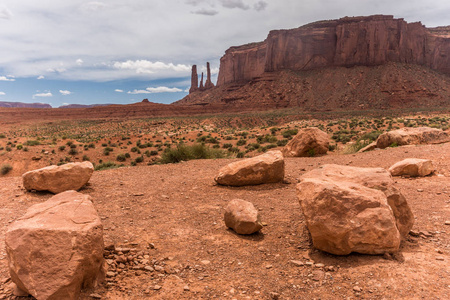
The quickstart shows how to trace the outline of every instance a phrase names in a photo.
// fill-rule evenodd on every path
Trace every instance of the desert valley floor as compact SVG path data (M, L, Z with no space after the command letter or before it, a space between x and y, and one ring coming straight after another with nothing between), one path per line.
M237 159L197 160L174 164L128 167L94 172L89 184L80 192L91 195L103 223L105 246L115 245L116 251L121 251L133 261L149 265L146 269L126 264L116 269L109 268L110 273L105 282L90 290L83 291L81 299L399 299L450 299L450 143L437 145L406 146L346 155L331 154L322 157L287 158L285 183L245 187L225 187L216 185L213 179L219 168ZM387 168L398 161L408 157L432 159L437 170L434 175L421 178L395 178L397 185L407 199L415 216L413 231L403 243L399 254L379 256L353 254L346 256L336 256L315 250L312 245L296 194L296 183L302 174L321 165L330 163L354 166ZM15 299L11 294L4 240L7 226L24 213L29 206L49 199L52 194L25 192L20 176L0 177L0 299ZM226 203L235 198L251 201L259 210L265 226L259 234L248 236L236 235L224 225L223 214ZM105 252L106 258L113 258L114 253Z

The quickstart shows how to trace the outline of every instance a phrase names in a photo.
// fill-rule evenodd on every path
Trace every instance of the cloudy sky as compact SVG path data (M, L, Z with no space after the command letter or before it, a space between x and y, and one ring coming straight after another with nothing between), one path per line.
M0 101L39 102L48 103L55 107L65 104L119 103L126 104L140 101L145 98L155 102L169 103L184 97L190 84L190 68L195 63L203 71L208 60L211 64L214 81L216 81L220 58L228 47L264 40L271 29L296 28L313 21L344 17L377 14L390 14L410 22L420 21L428 27L450 25L450 1L446 0L314 0L128 0L101 0L97 1L69 0L0 0Z

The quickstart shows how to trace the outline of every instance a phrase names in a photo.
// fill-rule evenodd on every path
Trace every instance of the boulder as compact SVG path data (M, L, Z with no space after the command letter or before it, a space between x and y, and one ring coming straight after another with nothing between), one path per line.
M88 182L94 170L94 168L91 162L86 161L84 162L70 163L59 166L54 165L27 172L22 175L24 188L28 190L45 191L49 191L56 194L69 190L78 190Z
M232 229L239 234L252 234L260 230L262 227L258 210L254 206L253 204L247 201L239 199L235 199L230 201L225 209L224 219L226 226Z
M395 186L391 176L384 168L363 168L333 165L325 165L302 175L301 181L297 186L297 193L315 248L334 254L343 255L355 252L370 254L378 254L397 251L402 237L406 237L414 223L414 217L405 198Z
M309 128L301 129L298 133L283 149L283 154L286 156L301 157L305 157L326 154L328 150L329 144L329 139L328 134L317 128L313 127Z
M371 151L376 149L377 145L376 142L373 142L371 143L366 146L362 148L357 152L361 153Z
M5 240L8 263L11 278L18 288L39 300L44 299L77 299L81 289L93 286L101 272L103 264L103 228L99 217L94 207L90 196L73 191L67 191L54 196L47 201L30 207L24 216L18 219L8 227Z
M274 183L283 181L285 173L285 165L283 156L281 151L276 150L274 151L268 151L268 152L258 156L231 163L219 170L219 174L215 177L215 181L220 185L237 186L254 185L268 183Z
M412 128L407 127L400 129L391 131L381 134L378 138L376 142L376 147L383 149L390 146L394 144L399 146L406 145L429 144L438 144L443 143L450 142L450 135L446 132L439 129L432 128L428 127L422 127Z
M396 163L390 167L388 171L390 172L392 176L399 176L406 175L414 177L421 176L426 176L432 174L435 170L432 161L427 159L408 158L403 160Z

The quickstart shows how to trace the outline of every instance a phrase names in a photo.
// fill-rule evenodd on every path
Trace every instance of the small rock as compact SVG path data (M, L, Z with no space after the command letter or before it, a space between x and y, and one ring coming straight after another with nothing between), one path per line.
M271 292L270 294L270 298L274 300L278 300L280 296L280 294L275 292Z
M354 286L353 289L355 292L362 292L362 288L358 286Z
M325 265L322 263L318 263L314 265L316 268L323 268Z
M91 296L89 297L96 299L100 299L103 297L101 295L94 293L89 295Z
M188 285L185 285L183 288L184 291L190 291L190 289Z
M450 225L450 220L447 220L447 222L446 220L444 224L446 225Z
M291 260L290 262L296 266L302 266L305 264L301 261L297 260Z
M152 272L154 271L154 268L150 266L146 266L145 265L144 270Z
M271 269L273 266L269 264L270 265L266 265L266 269Z
M164 270L165 269L161 266L155 266L154 269L159 272L163 272Z
M155 290L160 290L162 287L158 285L156 285L152 288Z
M445 259L443 258L445 257L440 256L436 257L436 260L440 261L444 261Z
M106 274L107 277L112 277L116 276L116 273L111 271L108 271Z
M204 265L209 265L210 263L210 261L208 260L203 260L200 262Z

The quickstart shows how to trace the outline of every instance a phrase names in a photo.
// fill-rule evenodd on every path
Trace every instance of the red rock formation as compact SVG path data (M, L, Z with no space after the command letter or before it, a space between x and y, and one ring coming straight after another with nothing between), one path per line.
M214 85L211 80L211 77L210 64L211 63L207 62L207 78L205 84L205 89L209 89L213 87L214 87Z
M401 19L395 19L391 16L376 15L367 17L347 17L336 20L315 22L295 29L271 31L264 42L250 44L228 49L220 61L220 67L217 85L250 81L266 72L273 72L287 69L294 70L310 70L324 67L351 66L359 65L368 66L380 65L389 62L409 63L423 65L450 75L450 27L443 27L428 29L420 23L408 23Z
M203 79L203 75L204 75L202 71L200 84L199 89L200 90L204 90Z
M198 90L198 81L197 66L195 65L192 66L191 81L191 86L189 92L190 93L194 92Z

